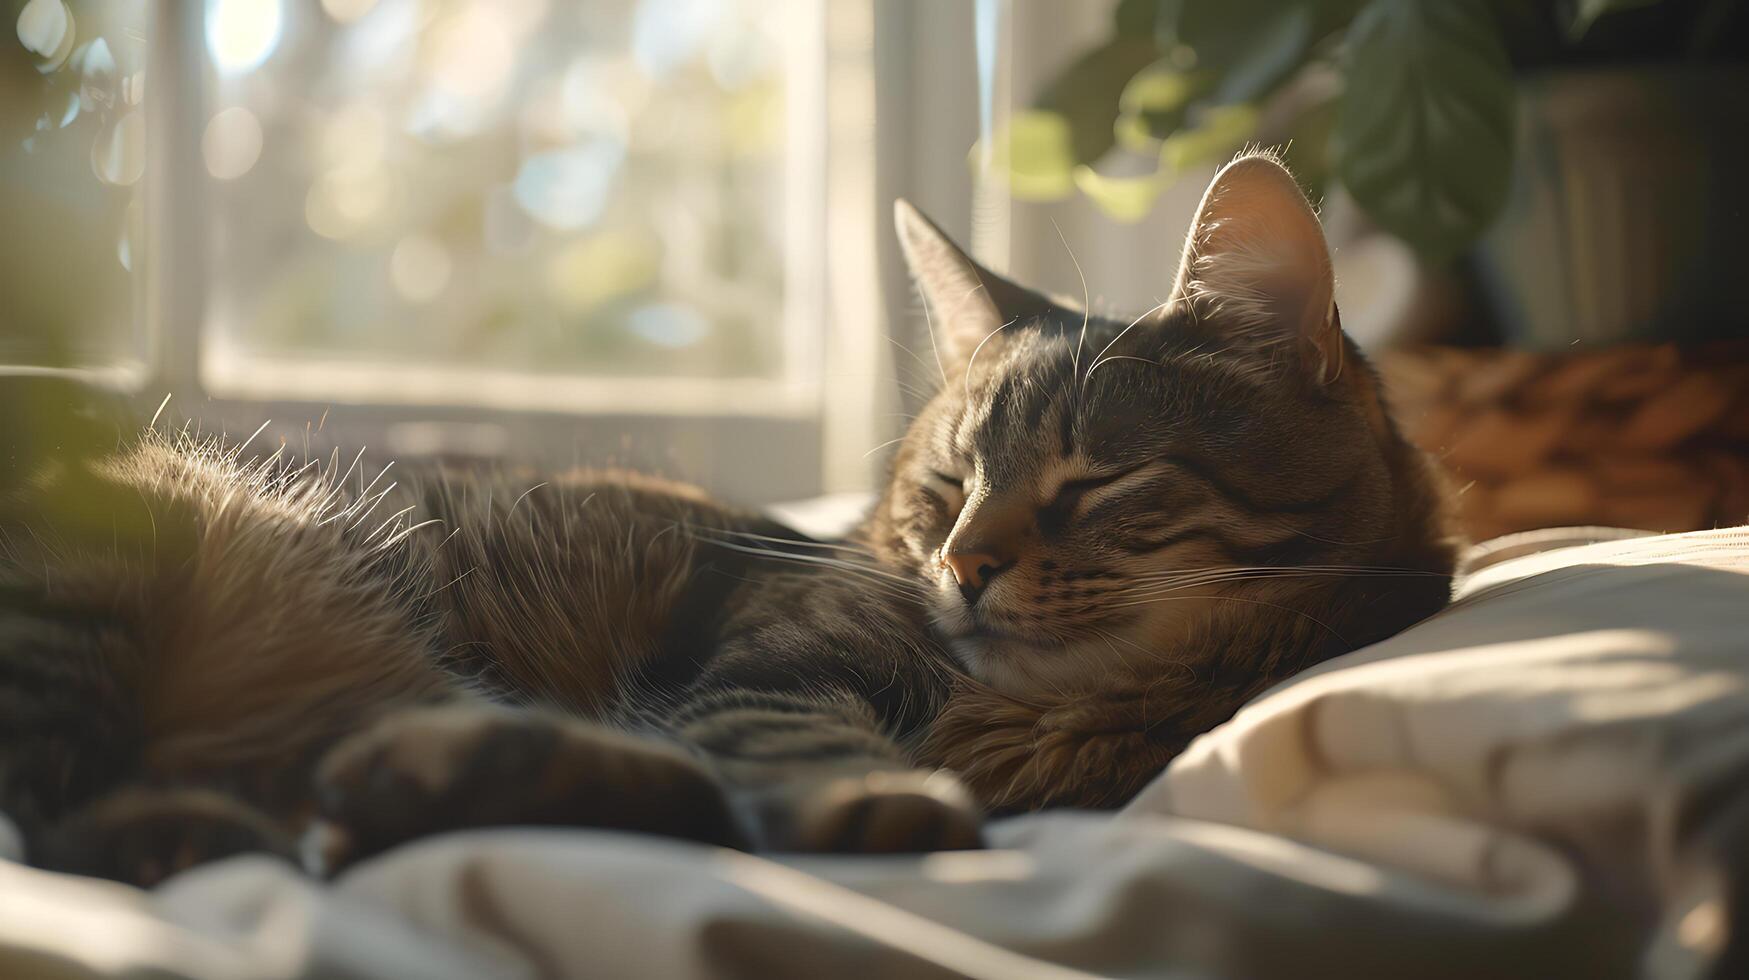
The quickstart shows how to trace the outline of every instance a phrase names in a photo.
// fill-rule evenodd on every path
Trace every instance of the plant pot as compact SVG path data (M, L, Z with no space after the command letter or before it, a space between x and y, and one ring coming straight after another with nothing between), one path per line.
M1749 70L1738 65L1698 68L1631 68L1556 72L1527 78L1521 83L1513 182L1508 204L1476 249L1476 265L1483 291L1507 343L1545 349L1628 341L1691 341L1749 336L1749 181L1742 175L1749 152Z

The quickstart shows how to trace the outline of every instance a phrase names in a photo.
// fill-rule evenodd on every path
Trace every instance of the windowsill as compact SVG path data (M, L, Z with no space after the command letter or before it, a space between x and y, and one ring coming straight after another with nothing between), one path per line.
M813 383L757 378L724 378L545 376L518 371L467 366L397 366L379 361L289 360L208 355L202 369L203 387L215 396L241 400L281 400L377 405L476 407L508 411L534 411L573 414L810 418L817 414L820 392Z

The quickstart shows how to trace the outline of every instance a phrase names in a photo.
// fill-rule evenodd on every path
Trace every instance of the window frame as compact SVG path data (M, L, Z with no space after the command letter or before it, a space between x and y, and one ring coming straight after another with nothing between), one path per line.
M423 455L512 459L533 464L624 463L695 481L731 499L754 505L870 486L880 467L867 448L877 443L892 382L885 340L889 293L877 271L873 236L890 237L875 201L875 99L882 63L873 50L878 14L851 0L790 0L821 42L793 55L789 70L813 73L808 84L789 87L785 177L795 185L785 211L784 377L775 380L569 377L545 378L447 368L395 368L395 397L384 397L381 364L335 367L262 363L246 382L208 348L208 183L199 145L207 112L203 2L158 1L152 4L147 101L148 163L142 183L148 245L143 265L145 362L133 368L77 372L82 378L129 395L146 418L168 399L165 418L196 420L203 431L246 435L271 419L255 444L368 446L392 459ZM828 195L853 202L852 214L826 213Z

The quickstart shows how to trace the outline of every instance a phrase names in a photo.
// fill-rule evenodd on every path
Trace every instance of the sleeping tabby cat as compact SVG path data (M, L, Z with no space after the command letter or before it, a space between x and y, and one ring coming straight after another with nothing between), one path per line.
M898 207L898 233L940 330L945 384L910 429L878 506L846 542L816 542L673 485L624 473L386 478L152 431L102 458L44 463L0 505L0 809L19 823L34 863L146 883L207 857L247 850L292 852L294 834L320 816L331 867L445 828L519 823L629 828L759 849L869 852L976 846L985 810L1119 803L1188 742L1265 687L1312 663L1390 634L1445 603L1453 554L1429 468L1396 434L1365 362L1340 330L1322 231L1294 181L1272 158L1252 155L1225 167L1207 191L1168 302L1132 322L1077 313L981 269L906 204Z

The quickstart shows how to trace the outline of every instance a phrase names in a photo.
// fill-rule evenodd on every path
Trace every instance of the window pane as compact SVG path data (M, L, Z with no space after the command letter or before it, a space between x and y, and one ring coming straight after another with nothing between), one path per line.
M145 83L147 4L98 0L31 0L1 5L13 34L0 45L0 207L5 233L0 236L0 365L129 367L143 361L143 215L140 189L146 162Z
M222 358L371 362L572 375L775 379L784 373L785 90L790 48L784 4L737 0L455 0L208 1L204 28L213 95L202 141L213 205L209 351Z

